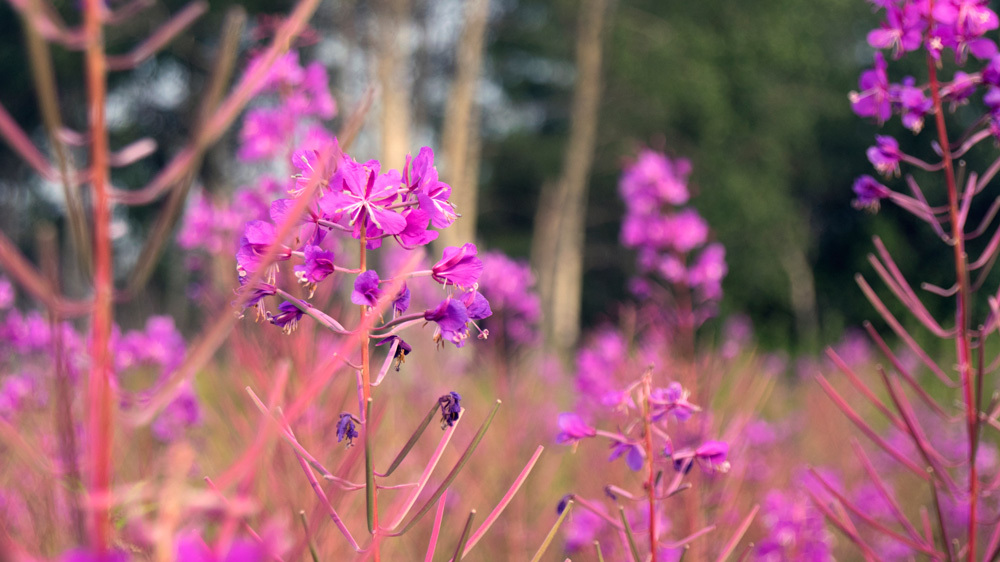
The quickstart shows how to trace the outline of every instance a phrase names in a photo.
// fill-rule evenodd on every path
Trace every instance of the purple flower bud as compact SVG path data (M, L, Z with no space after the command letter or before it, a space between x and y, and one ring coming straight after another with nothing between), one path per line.
M991 58L990 62L986 66L981 72L981 78L984 83L991 86L1000 87L1000 54Z
M374 270L367 270L359 275L355 281L354 286L354 290L351 295L351 302L358 305L375 306L382 294L379 288L379 274Z
M558 420L560 431L556 437L556 442L560 444L574 444L585 438L596 436L596 430L592 427L586 424L578 414L570 412L560 414Z
M342 413L338 422L336 432L338 442L342 442L345 438L348 441L347 446L349 447L353 445L353 439L358 438L359 434L356 428L354 417L348 413Z
M457 393L453 391L440 397L438 401L441 411L441 426L442 430L448 427L454 426L454 423L459 419L462 408L460 402L462 397Z
M436 281L445 285L450 284L466 287L473 287L483 271L483 263L477 256L477 247L471 243L467 243L460 247L448 247L444 249L442 259L432 267L432 276Z
M561 515L567 507L569 502L574 499L574 495L572 494L567 494L562 497L559 501L557 505L557 515Z

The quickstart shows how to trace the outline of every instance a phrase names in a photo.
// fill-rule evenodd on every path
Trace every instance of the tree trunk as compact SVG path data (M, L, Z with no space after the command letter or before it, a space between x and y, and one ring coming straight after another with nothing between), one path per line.
M401 169L405 161L405 157L409 150L410 124L409 106L410 96L410 81L406 73L409 58L406 26L410 17L410 0L380 0L377 4L376 46L377 74L380 89L381 113L380 129L381 137L381 160L386 168Z
M601 88L602 37L608 0L586 0L582 3L576 46L576 84L572 103L569 136L560 180L543 188L536 215L532 259L537 276L543 311L543 331L549 347L565 357L579 337L583 271L583 253L589 176L595 148Z
M477 222L478 178L478 166L480 135L478 107L476 101L476 88L481 72L486 26L489 13L489 0L469 0L465 12L465 25L456 50L456 72L449 96L442 137L442 180L450 184L453 190L450 199L462 216L452 227L441 232L439 243L443 246L456 246L475 239Z

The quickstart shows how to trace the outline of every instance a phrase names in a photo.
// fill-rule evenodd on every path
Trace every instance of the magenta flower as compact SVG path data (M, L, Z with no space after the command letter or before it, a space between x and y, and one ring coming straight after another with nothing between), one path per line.
M461 348L468 337L468 330L467 323L469 319L466 306L460 302L448 297L434 309L425 311L424 316L425 320L434 322L438 325L434 337L434 342L449 341Z
M900 172L899 162L902 156L898 143L894 137L881 135L876 135L877 145L869 148L866 153L869 160L880 174L885 176L894 175L898 176Z
M852 109L859 117L874 117L881 123L886 121L891 116L892 110L888 79L886 71L887 67L884 57L880 52L876 52L874 56L875 65L873 69L863 72L859 80L860 93L852 91L849 96L852 105Z
M906 77L895 93L895 98L900 106L903 125L915 133L919 132L923 126L925 117L932 109L933 103L925 94L922 88L914 86L914 81L913 77Z
M246 285L246 277L239 277L241 287L237 290L237 294L250 293L243 305L243 311L249 308L255 308L258 321L266 316L266 311L262 299L267 296L271 296L275 295L277 289L274 285L265 283L258 283L256 287L250 287Z
M570 412L559 414L558 423L560 430L556 437L556 442L560 444L574 444L585 438L594 437L596 434L596 429L586 424L580 416L575 413Z
M866 175L861 175L854 183L852 188L856 196L855 203L855 207L877 210L881 200L889 196L891 192L888 188L875 180L872 176Z
M448 247L444 249L442 259L432 266L432 277L437 281L445 285L451 284L463 287L471 287L476 283L483 271L483 262L476 256L478 251L475 244L467 243L460 247Z
M431 223L436 228L448 228L458 216L448 199L451 193L451 187L447 184L439 181L437 171L433 164L434 153L430 147L423 147L414 159L407 157L405 182L408 190L416 196L421 211L427 212Z
M276 241L276 231L274 225L266 221L257 220L247 223L236 256L238 273L242 278L258 269L269 246ZM291 255L291 249L284 248L276 254L275 260L287 260Z
M882 23L881 28L870 32L867 37L868 43L873 47L879 49L893 49L893 59L899 59L903 53L914 51L919 48L923 40L922 33L925 26L925 20L916 4L907 4L902 7L891 5L887 6L886 21Z
M268 319L270 323L280 327L285 334L289 334L297 328L299 321L304 313L297 305L289 301L285 301L279 305L279 313L275 315L268 315Z
M335 253L324 250L318 246L307 245L304 250L304 256L305 260L303 264L294 266L295 275L301 284L313 287L334 272L334 265Z
M694 455L702 467L707 472L727 472L730 466L726 459L729 451L729 446L726 442L718 441L707 441L695 450Z
M625 170L619 183L619 192L630 209L637 211L655 209L662 203L673 205L682 205L688 201L687 178L691 170L690 162L684 159L670 160L664 154L645 148L640 153L635 162Z
M367 226L366 236L373 238L384 234L401 234L406 227L406 219L400 214L386 208L397 200L401 179L398 171L392 170L380 175L380 163L375 159L360 165L347 155L343 155L340 165L331 183L332 191L320 200L320 207L335 221L339 221L342 216L348 219L348 225L354 228L353 237L360 240L362 224Z
M645 453L641 447L636 443L625 441L616 441L612 446L612 451L608 461L612 461L624 455L626 464L632 471L637 471L641 470L645 463Z
M351 302L358 305L376 306L379 299L382 293L379 287L380 279L378 273L374 270L367 270L359 275L355 281L354 285L354 289L351 295Z
M418 209L412 209L404 213L406 225L403 231L398 235L401 243L404 247L409 249L428 244L438 238L438 232L431 230L427 230L430 223L430 215L425 211Z
M707 222L693 209L688 208L670 218L669 222L670 238L669 242L678 252L687 253L706 242L709 230Z
M279 110L256 108L250 110L244 119L240 134L240 146L237 153L239 159L247 162L260 160L274 157L286 149L294 127L294 122L285 114Z
M157 416L151 427L153 435L162 442L171 442L184 436L185 431L201 423L201 412L198 400L191 388L187 387Z
M489 303L485 297L477 291L473 290L465 293L462 297L462 303L466 306L468 316L470 320L480 320L490 317L492 313Z
M719 300L722 296L722 280L728 272L728 268L725 258L726 253L723 245L719 243L714 243L707 246L700 254L688 272L688 282L691 287L697 290L702 298L708 300Z

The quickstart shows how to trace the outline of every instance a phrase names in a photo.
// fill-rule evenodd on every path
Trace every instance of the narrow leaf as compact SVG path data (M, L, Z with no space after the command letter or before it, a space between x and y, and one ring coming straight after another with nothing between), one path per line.
M518 491L533 468L544 449L544 446L538 446L535 452L522 471L497 505L482 524L470 538L463 555L467 555L471 550L485 534L499 517Z
M366 423L364 428L365 432L364 440L365 458L366 490L366 509L367 525L369 533L374 533L375 500L376 488L374 477L371 428L372 424L370 413L371 414L372 399L370 397L366 403Z
M625 515L623 506L619 506L620 519L622 523L627 539L628 544L632 555L633 562L641 562L641 560L635 540L632 531Z
M451 484L465 465L478 446L492 422L501 404L501 400L497 400L495 405L475 436L470 444L442 483L412 519L406 524L402 530L394 534L386 534L389 536L397 536L405 534L418 521L429 511L431 507Z
M441 497L438 502L438 506L436 512L435 519L427 550L425 557L425 562L432 562L438 540L446 502L447 494L447 490Z
M573 500L570 500L551 528L549 532L536 552L530 562L538 562L551 544L563 522L571 510L574 504ZM598 553L600 550L598 546Z
M471 510L453 555L452 560L456 562L460 560L464 555L463 551L471 529L474 520L477 512L474 508L473 510Z
M391 475L405 458L424 432L434 417L439 408L439 404L435 401L430 410L420 425L412 435L397 455L385 473L375 473L380 477L387 477Z

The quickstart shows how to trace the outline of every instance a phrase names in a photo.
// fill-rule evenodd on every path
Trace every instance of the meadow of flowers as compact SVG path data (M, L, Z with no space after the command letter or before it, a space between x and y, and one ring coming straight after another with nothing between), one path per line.
M1000 167L1000 54L991 36L1000 26L996 13L982 0L873 0L880 24L866 36L875 60L849 95L850 108L872 128L900 123L922 145L917 154L904 153L896 136L878 134L867 154L875 173L853 184L858 211L907 212L935 233L954 266L949 287L914 281L928 272L900 270L891 247L878 238L858 286L873 306L873 321L848 331L819 358L759 352L747 317L717 318L727 279L726 250L699 211L690 160L647 147L627 156L617 185L624 206L619 243L636 257L629 294L611 321L588 331L570 361L548 352L540 327L541 306L528 263L467 240L455 246L438 245L439 232L462 220L430 146L413 146L399 169L351 154L370 101L346 110L332 97L327 69L291 48L318 2L303 0L238 67L238 81L207 113L191 141L147 186L127 191L110 184L109 168L147 151L110 152L104 106L109 59L101 45L102 26L114 20L98 0L84 2L80 30L60 28L33 2L13 2L37 42L71 44L84 51L90 126L84 170L73 170L57 134L47 155L2 111L0 134L39 175L66 188L70 226L94 242L66 249L89 264L90 297L78 300L62 295L55 235L44 231L30 257L0 234L0 560L118 561L423 560L996 560L1000 554L1000 450L1000 398L988 379L999 366L990 336L1000 328L1000 297L989 275L1000 252L999 201L989 188ZM158 203L180 222L162 242L182 248L191 281L187 296L201 313L197 330L182 332L167 310L149 316L140 330L119 328L114 307L132 291L115 283L115 255L109 230L113 208ZM213 193L184 183L211 144L232 126L236 131L235 158L260 174L231 193ZM985 169L972 169L962 158L972 152L993 152ZM182 13L156 37L165 40L196 14ZM953 313L936 318L926 300L945 299ZM70 194L83 186L90 193L75 211ZM921 73L901 76L903 59Z

